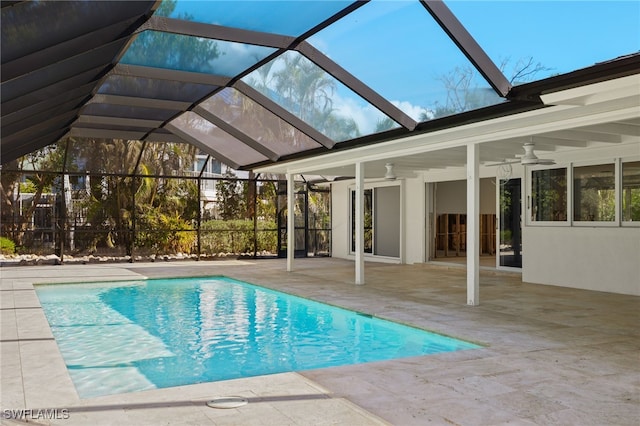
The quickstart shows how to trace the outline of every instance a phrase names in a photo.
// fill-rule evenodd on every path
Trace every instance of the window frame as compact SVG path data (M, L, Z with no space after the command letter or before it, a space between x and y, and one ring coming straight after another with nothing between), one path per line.
M636 228L640 227L640 221L623 221L622 207L623 187L623 167L624 163L640 161L640 155L633 155L621 157L595 159L573 162L557 163L553 165L543 165L527 166L525 170L523 191L526 195L523 201L526 214L524 224L528 227L574 227L578 228L587 227L596 228L627 227ZM607 165L614 164L614 174L615 216L613 221L582 221L574 219L574 169L577 167ZM565 169L567 178L567 221L537 221L532 218L533 202L532 192L533 186L533 172L541 170L551 170L554 169Z
M525 174L526 196L524 201L525 203L526 221L525 219L526 226L557 227L562 227L571 226L571 219L573 215L572 202L573 194L571 182L573 178L572 171L572 163L559 163L552 165L538 165L525 167L526 172ZM566 220L562 221L542 221L534 220L532 216L533 208L533 198L532 194L533 184L533 173L536 171L553 170L555 169L565 169L567 182L566 184L567 192L566 197L567 201L566 212Z
M571 198L569 201L571 205L571 214L570 218L571 226L580 227L616 227L620 226L621 209L620 202L620 176L621 171L620 166L620 159L617 158L606 162L602 160L582 161L574 163L571 163L571 179L570 183L571 189ZM575 211L574 198L575 194L574 187L574 178L575 176L574 169L578 167L584 167L606 165L610 165L614 164L614 219L611 221L589 221L575 220L574 215Z
M632 162L636 162L640 161L640 155L636 156L631 156L617 159L618 168L619 172L616 176L616 183L618 186L618 190L616 191L616 195L618 199L618 207L617 211L619 223L621 227L627 227L636 228L640 227L640 221L625 221L623 217L622 211L623 207L622 205L623 189L623 173L624 163Z

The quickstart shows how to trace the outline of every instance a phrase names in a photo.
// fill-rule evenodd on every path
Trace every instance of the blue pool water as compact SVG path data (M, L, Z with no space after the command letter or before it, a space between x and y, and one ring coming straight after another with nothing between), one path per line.
M164 279L109 283L50 285L37 286L36 291L78 393L83 398L102 395L262 375L384 360L476 348L477 345L293 296L223 277Z

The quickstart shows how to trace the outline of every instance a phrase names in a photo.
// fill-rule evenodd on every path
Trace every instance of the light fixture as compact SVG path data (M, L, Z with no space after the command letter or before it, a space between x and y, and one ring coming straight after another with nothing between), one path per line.
M396 177L393 170L393 163L385 163L386 171L384 178L387 180L394 180L397 178Z
M534 152L535 144L532 142L526 142L523 146L525 153L521 158L521 165L538 165L544 164L549 165L556 163L550 159L541 159L536 156Z

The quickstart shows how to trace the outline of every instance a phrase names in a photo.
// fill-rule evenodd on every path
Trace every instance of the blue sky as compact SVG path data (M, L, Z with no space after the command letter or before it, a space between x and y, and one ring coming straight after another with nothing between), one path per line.
M579 1L575 0L533 1L454 1L445 2L494 60L507 52L512 56L516 56L520 51L522 55L530 55L542 63L553 68L555 73L564 73L625 54L640 51L640 2L636 0Z

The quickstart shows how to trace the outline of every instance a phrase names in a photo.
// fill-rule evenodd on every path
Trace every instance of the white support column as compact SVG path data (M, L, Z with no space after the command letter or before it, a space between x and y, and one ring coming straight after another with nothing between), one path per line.
M364 284L364 164L360 162L355 164L355 240L355 284L359 285Z
M467 147L467 218L466 222L467 245L466 249L467 261L467 304L474 306L479 305L479 264L480 228L480 207L479 196L480 192L479 165L479 145L470 143Z
M293 264L295 249L295 188L294 175L290 173L286 175L287 181L287 271L290 272L293 270Z

